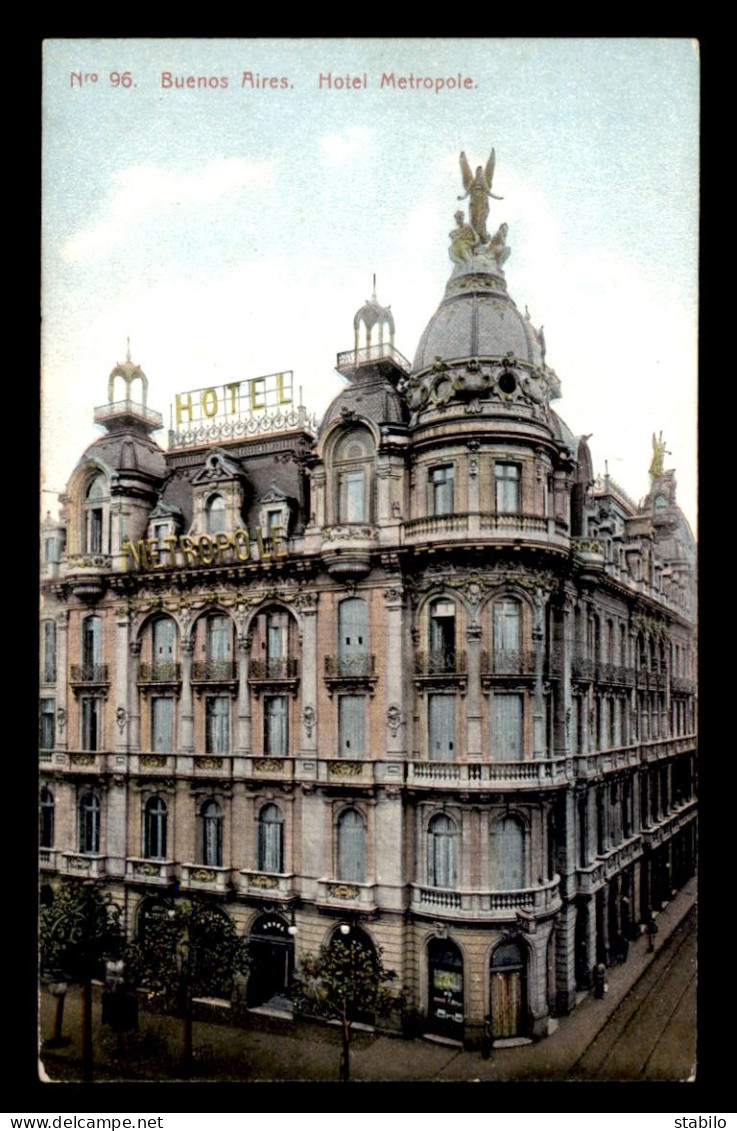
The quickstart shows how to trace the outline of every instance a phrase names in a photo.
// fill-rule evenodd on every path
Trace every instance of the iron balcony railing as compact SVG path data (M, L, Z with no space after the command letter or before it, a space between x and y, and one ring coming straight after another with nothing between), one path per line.
M232 681L237 678L237 666L235 661L229 660L207 660L203 661L194 661L192 665L192 682L223 682Z
M172 661L155 661L153 662L141 662L139 672L139 683L169 683L181 681L181 663Z
M486 675L507 675L534 674L535 668L535 651L526 651L514 649L499 649L491 652L483 651L481 658L481 674Z
M100 684L109 682L109 669L107 664L93 663L71 664L71 683Z
M249 680L263 682L292 679L297 679L299 672L299 662L297 658L291 657L282 657L269 659L256 659L251 661L249 667Z
M416 653L415 661L415 675L422 676L445 675L447 674L465 675L467 671L466 656L465 651L451 651L442 649Z
M325 656L325 676L329 678L357 678L369 678L375 676L375 655L359 653L354 655L346 656Z

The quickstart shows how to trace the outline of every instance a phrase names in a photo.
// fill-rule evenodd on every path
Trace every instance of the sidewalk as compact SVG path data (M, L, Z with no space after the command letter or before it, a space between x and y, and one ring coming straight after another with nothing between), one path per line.
M361 1032L354 1034L351 1046L351 1078L356 1081L460 1081L565 1078L568 1070L572 1068L652 962L644 935L630 945L627 962L609 969L609 993L601 1001L586 993L570 1015L557 1019L556 1031L542 1041L516 1048L494 1048L488 1061L479 1054L425 1040L412 1040ZM298 1021L283 1021L255 1017L246 1029L195 1021L193 1032L195 1070L193 1079L244 1081L337 1081L341 1036L337 1028ZM117 1037L101 1025L99 991L93 1009L95 1078L99 1080L177 1080L182 1044L182 1021L141 1010L139 1031L122 1035L119 1060ZM67 994L63 1033L71 1040L67 1047L42 1051L41 1061L50 1080L81 1080L80 1009L79 993L76 989ZM691 879L658 916L657 952L661 949L696 902L696 879ZM55 1001L44 991L41 1003L41 1033L46 1038L53 1030Z

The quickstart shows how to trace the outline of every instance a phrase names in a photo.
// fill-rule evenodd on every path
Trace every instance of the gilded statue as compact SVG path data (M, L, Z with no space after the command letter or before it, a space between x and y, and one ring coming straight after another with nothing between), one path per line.
M469 212L471 224L480 242L486 244L490 238L485 224L489 213L488 197L498 200L504 199L491 192L495 162L495 152L493 148L485 168L478 166L474 175L464 152L460 153L460 163L465 194L457 199L464 200L470 196Z
M664 466L664 458L666 454L670 454L666 449L666 443L663 439L661 430L658 438L653 432L652 439L652 447L653 453L649 470L650 479L655 479L659 477L663 474Z
M458 210L454 215L457 227L449 233L451 244L449 254L452 261L458 263L468 262L472 258L474 247L477 241L477 237L473 227L465 222L464 211Z

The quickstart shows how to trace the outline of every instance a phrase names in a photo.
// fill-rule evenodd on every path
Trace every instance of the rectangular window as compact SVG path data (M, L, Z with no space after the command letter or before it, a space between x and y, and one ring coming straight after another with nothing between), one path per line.
M85 618L83 625L83 666L90 668L101 664L101 619L96 616L90 616ZM94 679L94 674L88 677Z
M497 514L515 514L520 512L520 468L518 464L504 463L495 463L495 470L496 508Z
M44 560L45 564L54 564L58 562L57 543L57 539L54 537L49 537L44 539Z
M40 732L39 745L42 750L49 750L53 749L55 742L55 722L54 713L55 703L54 699L49 698L45 698L40 700Z
M88 510L86 515L87 533L87 552L97 554L102 553L103 529L103 513L102 509Z
M43 681L46 683L54 683L56 680L56 627L54 622L46 620L43 626L44 631L43 650Z
M343 482L344 504L342 510L345 523L361 523L366 521L365 490L365 475L363 470L357 470L343 473Z
M207 660L213 661L229 660L231 655L231 627L229 619L223 616L210 617L207 623Z
M523 700L520 694L494 694L492 698L491 717L491 760L496 761L523 761Z
M208 697L206 701L206 752L216 754L228 754L230 750L230 698L225 696Z
M82 749L93 753L99 749L99 734L100 702L97 698L87 697L81 700L82 718Z
M454 510L454 470L452 465L430 468L428 486L428 515L433 516L451 515Z
M264 722L265 726L264 745L265 754L276 757L288 757L288 701L286 696L273 696L264 698Z
M364 757L365 727L365 697L345 695L339 698L339 753L341 757L358 759Z
M168 754L173 751L174 715L174 702L172 697L157 697L152 700L152 709L151 720L152 730L151 747L154 752Z
M430 760L449 761L455 760L455 698L451 695L428 695L428 722L429 756Z

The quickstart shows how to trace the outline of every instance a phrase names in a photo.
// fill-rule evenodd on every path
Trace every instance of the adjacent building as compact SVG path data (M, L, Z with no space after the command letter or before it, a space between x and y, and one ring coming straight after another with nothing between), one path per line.
M355 314L353 347L337 355L346 384L318 424L298 402L290 372L177 395L166 449L157 440L163 418L148 407L148 378L129 356L109 375L107 403L93 412L106 433L83 453L68 482L60 518L43 523L40 695L40 825L42 885L80 876L101 881L124 910L128 932L141 931L148 909L174 891L215 900L251 945L248 1005L285 1001L300 953L316 950L342 928L377 950L396 973L419 1031L473 1043L489 1017L494 1038L545 1036L552 1017L571 1010L596 961L612 962L642 921L694 873L696 853L695 547L659 437L654 437L649 493L636 505L608 476L595 480L585 437L574 436L552 408L561 384L546 358L544 338L507 292L505 224L490 237L478 206L451 236L452 274L410 363L395 349L393 315L373 297Z

